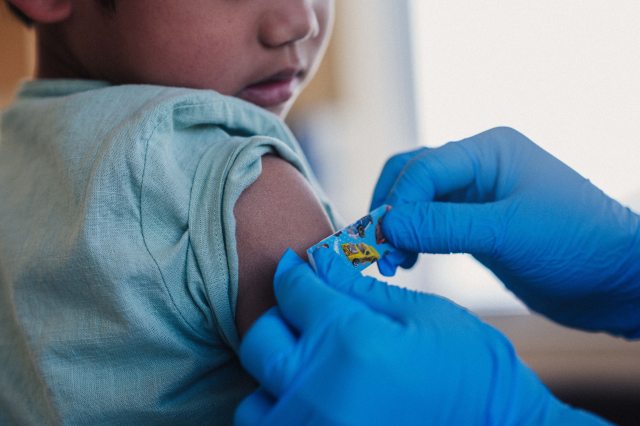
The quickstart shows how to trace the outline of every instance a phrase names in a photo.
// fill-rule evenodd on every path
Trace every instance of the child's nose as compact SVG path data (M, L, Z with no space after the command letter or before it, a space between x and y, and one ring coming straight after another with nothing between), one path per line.
M270 5L261 22L259 35L261 43L267 47L278 47L315 37L320 32L319 23L315 11L312 5L312 0L268 0Z

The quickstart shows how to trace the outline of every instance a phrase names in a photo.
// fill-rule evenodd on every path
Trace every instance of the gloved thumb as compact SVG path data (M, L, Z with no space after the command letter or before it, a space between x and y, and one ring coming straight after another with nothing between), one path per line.
M443 202L404 203L393 207L387 214L382 224L383 233L393 246L404 250L421 253L470 253L476 255L491 254L494 250L498 236L502 234L503 223L501 211L503 205L499 202L493 203L471 204Z

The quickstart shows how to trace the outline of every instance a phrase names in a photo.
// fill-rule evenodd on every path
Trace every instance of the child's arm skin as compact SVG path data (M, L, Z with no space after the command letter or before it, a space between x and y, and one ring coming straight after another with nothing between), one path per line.
M277 157L269 155L262 158L262 175L242 193L235 207L237 247L239 260L239 286L236 313L236 325L241 338L258 317L270 307L276 304L273 292L273 277L277 263L286 248L290 247L301 256L306 258L306 249L334 231L324 210L306 180L292 165Z

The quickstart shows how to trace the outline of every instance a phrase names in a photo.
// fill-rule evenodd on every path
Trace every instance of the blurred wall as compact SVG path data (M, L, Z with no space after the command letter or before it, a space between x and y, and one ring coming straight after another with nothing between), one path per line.
M439 145L449 140L462 138L496 125L511 125L528 134L533 140L589 178L614 198L633 204L640 189L640 179L636 178L640 156L640 3L636 0L537 0L483 1L455 0L419 0L413 2L417 65L421 78L417 81L423 141L429 145Z

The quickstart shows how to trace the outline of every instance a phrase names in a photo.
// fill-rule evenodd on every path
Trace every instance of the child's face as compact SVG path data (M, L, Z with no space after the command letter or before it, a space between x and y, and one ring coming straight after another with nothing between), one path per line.
M113 14L105 13L95 1L75 0L64 34L67 47L68 63L76 65L79 76L108 80L117 83L144 83L210 89L246 100L284 117L304 86L314 74L324 52L333 23L334 0L122 0L117 2L117 11Z

